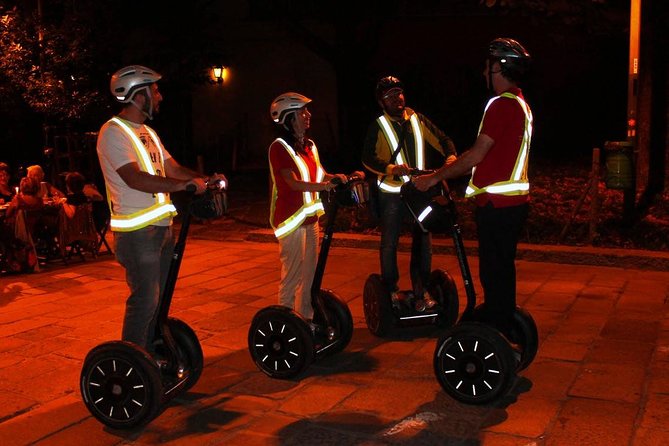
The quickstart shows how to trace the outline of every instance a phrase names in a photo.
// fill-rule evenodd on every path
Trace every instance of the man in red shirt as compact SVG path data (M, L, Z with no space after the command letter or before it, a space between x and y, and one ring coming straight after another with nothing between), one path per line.
M443 166L433 174L416 178L415 183L418 190L426 190L441 180L459 177L471 171L471 179L466 192L466 197L473 197L477 205L476 218L479 247L479 273L484 293L484 307L481 316L504 332L510 328L516 308L516 282L515 257L520 232L527 218L529 197L529 182L527 176L528 159L532 129L532 114L518 86L529 68L530 56L521 44L510 38L497 38L490 43L484 73L489 87L495 94L486 107L477 138L471 148L464 153L452 164Z

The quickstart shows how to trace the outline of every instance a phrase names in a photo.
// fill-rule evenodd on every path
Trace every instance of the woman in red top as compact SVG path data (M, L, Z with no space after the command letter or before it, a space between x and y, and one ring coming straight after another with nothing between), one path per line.
M277 97L271 104L270 114L277 127L279 135L269 147L269 159L272 182L272 196L270 216L270 222L279 242L282 266L279 290L279 304L293 309L307 319L311 319L313 314L310 291L317 262L318 237L318 217L325 213L318 192L332 190L336 186L331 180L338 177L343 183L347 181L345 174L327 174L320 163L317 148L314 142L305 136L310 126L311 112L306 108L311 99L297 93L289 92Z

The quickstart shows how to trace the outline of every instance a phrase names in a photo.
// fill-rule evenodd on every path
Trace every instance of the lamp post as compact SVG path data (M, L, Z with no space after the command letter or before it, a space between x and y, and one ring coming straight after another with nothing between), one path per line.
M627 141L631 146L628 155L631 166L632 185L623 191L623 219L626 224L631 224L634 212L636 195L636 158L638 138L637 135L638 87L639 71L639 46L641 22L641 0L630 0L630 27L629 50L628 79L627 116Z
M225 80L227 76L228 72L228 68L222 65L216 65L212 67L211 72L212 78L216 84L222 84Z

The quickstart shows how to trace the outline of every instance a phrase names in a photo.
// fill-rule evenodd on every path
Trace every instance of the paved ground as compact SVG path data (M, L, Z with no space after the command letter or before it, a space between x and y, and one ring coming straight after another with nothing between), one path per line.
M4 445L137 445L141 444L244 445L366 445L389 444L440 445L669 445L669 326L666 304L669 272L614 267L519 261L519 302L532 313L539 327L540 347L536 361L521 375L510 395L492 406L472 407L455 402L441 390L432 372L432 355L439 332L431 329L409 329L382 340L371 335L365 327L361 301L362 285L367 275L376 271L377 254L364 239L357 248L333 247L323 282L348 302L356 324L352 341L345 351L313 366L299 379L284 381L270 379L256 369L245 346L249 322L259 309L274 303L279 272L277 246L260 233L248 241L248 234L230 231L223 225L196 228L189 242L176 291L172 314L191 324L200 338L205 354L205 371L193 389L170 403L158 418L142 429L130 432L110 430L91 417L81 401L77 381L84 356L95 344L118 337L126 292L122 270L110 256L66 267L51 266L38 274L0 278L0 443ZM454 256L438 252L433 263L456 274L460 295L464 295ZM407 272L408 254L400 253L401 270ZM220 240L203 239L203 235L227 234ZM476 272L477 258L472 256L469 261Z

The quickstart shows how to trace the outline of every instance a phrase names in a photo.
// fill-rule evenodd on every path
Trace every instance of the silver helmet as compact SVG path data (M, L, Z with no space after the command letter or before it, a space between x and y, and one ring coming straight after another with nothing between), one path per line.
M111 78L110 85L111 92L119 103L130 103L137 91L149 86L161 79L162 76L158 73L151 69L140 65L132 65L123 68L114 73Z
M285 124L286 118L291 113L305 106L312 101L310 98L295 92L287 92L282 94L273 100L270 107L270 116L274 122L281 125Z

